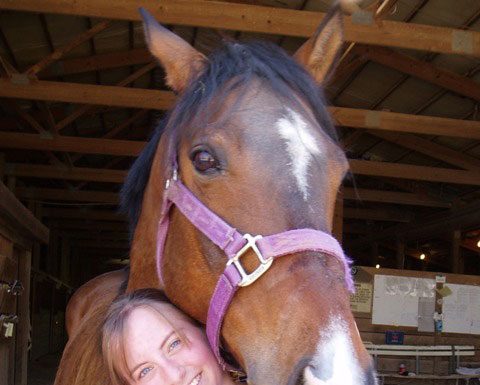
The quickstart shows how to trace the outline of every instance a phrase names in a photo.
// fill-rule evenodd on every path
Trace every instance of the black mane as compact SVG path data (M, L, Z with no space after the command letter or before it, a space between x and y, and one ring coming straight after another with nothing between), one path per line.
M252 79L258 79L272 90L274 94L291 105L301 108L298 97L302 99L314 114L320 126L336 142L336 132L326 109L323 91L316 84L307 71L279 47L268 42L251 42L245 43L229 42L210 56L208 64L203 73L181 94L177 103L167 118L160 122L148 144L134 163L121 190L121 211L127 214L132 236L139 217L144 193L149 177L154 156L161 136L164 131L169 137L170 147L165 155L170 159L175 150L181 128L186 127L188 122L190 127L199 127L208 120L214 100L222 100L234 90L240 90L239 99L244 94ZM165 170L167 176L171 170ZM217 108L222 107L216 103Z

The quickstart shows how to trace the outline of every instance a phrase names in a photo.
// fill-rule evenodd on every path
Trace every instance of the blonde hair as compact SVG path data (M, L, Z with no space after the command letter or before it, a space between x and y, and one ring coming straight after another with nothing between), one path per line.
M107 368L113 385L127 385L131 383L132 379L131 374L128 368L124 346L125 346L125 331L127 322L130 315L134 310L141 307L150 309L158 314L176 330L177 330L170 320L163 314L165 309L160 306L166 304L173 306L166 297L163 292L155 289L141 289L130 293L125 294L119 297L113 302L108 310L102 329L102 351L105 364ZM193 320L179 310L178 313L179 317L196 326ZM185 335L177 331L180 338L188 344L188 340Z

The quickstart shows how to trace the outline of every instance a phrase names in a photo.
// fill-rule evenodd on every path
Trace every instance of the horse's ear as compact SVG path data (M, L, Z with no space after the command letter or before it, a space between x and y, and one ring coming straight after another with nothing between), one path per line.
M330 74L334 71L337 60L344 42L342 8L349 12L357 8L355 0L342 0L340 4L336 4L324 18L312 37L305 42L297 51L293 57L308 70L319 84L325 84Z
M142 7L139 11L143 19L144 30L147 45L151 53L159 62L164 69L166 74L166 81L168 86L178 93L182 92L186 87L190 81L194 79L200 73L207 63L206 57L181 38L164 27L160 25L150 13Z

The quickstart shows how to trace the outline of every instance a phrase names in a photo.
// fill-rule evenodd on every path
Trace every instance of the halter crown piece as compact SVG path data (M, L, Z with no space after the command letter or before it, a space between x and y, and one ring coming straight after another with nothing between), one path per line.
M220 365L225 369L227 365L220 354L220 333L223 320L235 293L241 287L251 285L268 270L276 258L286 255L306 251L317 251L334 257L343 263L345 271L345 282L349 292L354 292L354 286L350 271L350 261L344 254L340 244L329 234L315 229L298 229L267 236L242 234L229 225L204 205L178 178L177 166L175 161L172 177L166 182L157 236L157 271L159 278L163 283L161 269L162 259L169 223L169 211L174 204L186 218L200 231L216 245L225 252L227 258L225 270L219 278L211 299L209 307L206 327L207 335L210 345ZM255 254L259 263L256 269L251 273L247 273L242 264L241 259L250 249Z

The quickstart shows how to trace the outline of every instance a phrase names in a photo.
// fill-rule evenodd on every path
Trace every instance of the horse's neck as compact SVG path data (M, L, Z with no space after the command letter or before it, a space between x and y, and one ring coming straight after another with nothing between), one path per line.
M135 232L131 247L130 256L130 273L127 291L132 291L137 289L153 287L163 289L157 274L156 259L157 235L158 223L160 215L162 200L157 198L162 196L162 192L157 190L160 182L151 181L147 187L142 205L142 211Z

